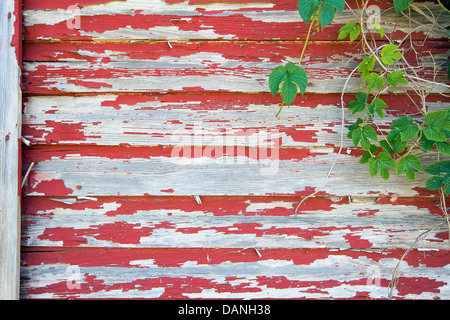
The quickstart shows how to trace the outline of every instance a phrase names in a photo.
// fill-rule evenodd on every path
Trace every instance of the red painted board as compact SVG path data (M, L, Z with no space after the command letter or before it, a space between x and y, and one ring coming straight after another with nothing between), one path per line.
M33 41L65 40L119 39L208 39L243 40L271 40L275 39L290 40L302 39L306 33L308 28L298 14L297 2L288 0L238 1L167 1L158 0L147 1L136 9L136 3L129 1L96 1L84 0L79 2L80 11L73 11L72 1L45 1L41 2L28 0L25 4L25 39ZM393 11L390 3L379 1L371 1L371 5L376 5L381 15L380 23L390 36L403 37L412 30L412 37L417 39L430 38L444 38L445 34L434 33L428 34L428 28L413 30L415 25L411 25L408 19L400 17ZM320 32L314 32L310 38L316 40L336 40L339 28L354 18L352 12L346 7L342 16L337 15L333 23ZM438 16L441 10L438 4L427 2L427 6L432 8L434 16ZM412 16L414 20L424 24L429 22L413 11ZM445 17L440 16L438 21L446 27ZM351 1L351 7L356 9L355 1ZM78 13L79 21L73 21ZM375 37L379 37L375 31Z
M56 246L61 247L128 247L132 248L165 247L202 247L311 248L344 248L351 249L408 248L421 233L444 221L437 197L409 198L371 198L363 199L319 197L308 198L299 208L297 216L295 211L303 197L288 197L284 196L258 197L201 196L199 203L192 197L107 197L87 198L65 197L24 197L22 219L22 245L36 247ZM441 226L429 234L416 248L447 249L448 237L447 226Z
M180 249L155 248L139 249L108 248L55 250L51 248L28 248L22 252L22 299L79 299L94 298L195 299L215 298L232 299L265 299L269 298L310 299L386 299L393 271L405 250L386 250L382 252L369 252L348 250L336 251L325 249L236 249L204 249L200 248ZM401 275L393 297L400 299L448 299L448 269L450 261L448 250L438 251L422 251L412 250L401 264Z

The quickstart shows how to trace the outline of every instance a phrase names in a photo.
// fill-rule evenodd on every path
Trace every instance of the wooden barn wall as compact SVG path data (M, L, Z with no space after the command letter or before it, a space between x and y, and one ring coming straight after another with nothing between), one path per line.
M426 174L420 174L414 183L394 176L386 183L378 177L371 179L367 167L358 163L360 153L345 137L343 150L326 185L294 214L298 203L321 185L339 150L341 127L341 92L344 81L361 57L356 44L337 40L337 30L353 18L348 8L320 33L313 33L303 63L311 79L306 93L276 117L281 97L270 95L267 79L274 66L298 60L307 29L298 14L295 0L116 0L77 0L80 11L73 10L73 0L23 0L24 36L23 59L23 136L31 143L23 149L23 173L33 165L23 190L22 218L21 299L124 298L202 299L207 298L316 298L323 299L386 298L393 270L404 253L420 234L443 220L437 196L425 189ZM444 225L419 242L400 264L400 276L394 299L450 299L450 264L448 231ZM421 50L430 51L440 66L448 58L449 42L420 29L410 35L414 41L429 40ZM410 24L391 10L381 15L384 29L399 38L411 31ZM393 112L380 126L386 128L394 115L414 112L415 105L399 92L386 98ZM427 97L429 110L447 109L450 99L440 95L438 90ZM345 103L359 90L359 80L355 78L347 85ZM344 109L346 126L356 118ZM446 81L445 70L438 70L437 81ZM439 9L437 4L425 2L434 13ZM382 1L372 2L383 9L390 5ZM434 160L431 154L423 157L424 164Z

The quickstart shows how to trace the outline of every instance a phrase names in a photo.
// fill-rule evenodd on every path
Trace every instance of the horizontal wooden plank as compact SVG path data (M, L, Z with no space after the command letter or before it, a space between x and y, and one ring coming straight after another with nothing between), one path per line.
M110 94L91 96L30 96L25 99L23 113L23 136L30 141L32 145L65 144L76 145L127 145L134 146L165 145L170 146L192 144L215 146L251 146L251 144L290 147L335 146L340 144L342 113L339 94L299 96L289 108L285 107L279 117L274 117L279 109L280 97L267 94L209 94L170 94L166 95L152 94ZM415 98L415 104L405 95L386 95L384 99L390 108L384 120L377 119L377 123L383 133L396 117L408 113L414 117L421 102L419 97ZM450 99L440 95L431 95L426 98L428 111L447 109ZM350 123L354 123L360 114L353 115L345 106L345 134ZM344 147L353 147L353 142L345 137ZM345 96L345 104L355 96L350 94ZM267 140L270 136L270 145Z
M301 48L301 43L265 42L179 42L171 44L164 42L155 42L139 44L117 43L90 43L81 42L73 44L31 44L26 46L25 53L24 72L25 94L59 94L105 92L197 92L208 91L231 92L269 92L268 77L273 68L288 61L297 63ZM355 52L354 47L346 42L311 43L302 64L308 74L309 87L306 91L317 93L341 93L345 82L350 73L362 61L362 55ZM444 83L448 81L446 73L448 50L448 42L436 42L420 49L425 56L420 76L433 81L435 63L437 70L435 81ZM360 92L361 81L356 73L349 81L346 92ZM449 92L445 86L433 86L433 92ZM412 57L414 52L408 51L407 57ZM428 49L433 53L433 60L429 56ZM430 89L429 83L423 83L424 87Z
M214 39L237 40L248 39L255 40L274 39L291 40L302 39L307 31L307 27L298 14L297 1L281 0L236 1L232 0L218 1L179 1L145 0L107 1L103 0L78 2L80 11L73 10L74 1L46 1L24 0L24 18L25 40L39 41L48 40L132 39ZM377 5L381 10L381 24L387 33L399 37L403 37L414 29L417 25L406 18L396 14L392 8L392 4L373 0L370 4ZM312 39L336 40L339 28L344 24L354 20L354 15L347 7L341 15L336 15L333 23L322 31L312 34ZM429 21L413 10L411 19L425 25L413 31L413 38L444 38L446 33L438 32L436 27L432 29ZM426 12L428 7L444 28L450 24L437 3L425 2L419 7ZM351 1L352 7L356 9L355 2Z
M186 67L197 68L203 62L203 66L238 67L238 69L253 66L252 63L285 63L287 59L297 63L305 41L169 41L128 41L124 42L110 41L73 41L71 42L25 42L23 50L23 60L38 62L91 62L93 66L106 62L124 63L128 61L139 63L145 62L153 67L169 68L177 63ZM316 67L320 62L329 67L351 61L360 61L359 46L356 42L352 43L345 41L310 41L308 45L302 60L302 66ZM445 68L446 57L449 49L448 41L416 41L412 42L408 39L400 45L405 57L413 65L418 56L428 57L432 54L438 66ZM414 46L415 51L411 52L410 46ZM384 43L378 41L379 46ZM425 64L431 62L424 60Z
M129 298L166 299L257 299L267 298L352 299L359 298L386 299L393 270L405 250L388 250L381 252L370 252L346 250L334 251L326 249L262 249L257 252L253 249L207 249L203 248L183 249L115 249L105 248L56 251L52 249L35 251L31 247L23 252L21 299ZM448 250L436 251L422 251L412 250L400 264L401 277L392 297L403 299L450 299L448 279L450 263Z
M353 198L308 198L295 216L295 210L299 202L299 198L287 197L201 197L199 204L191 197L171 197L135 198L115 197L84 199L80 198L49 198L35 197L25 198L25 209L22 215L22 247L128 247L132 248L165 247L181 248L186 247L217 248L337 248L342 249L355 248L359 249L378 248L408 248L421 233L444 221L437 198ZM441 226L415 247L430 249L449 249L448 226Z
M32 162L36 163L28 179L28 187L24 188L24 195L73 196L144 195L258 195L283 194L308 195L322 184L336 156L337 148L285 148L257 146L246 148L204 147L166 146L144 147L80 147L63 146L59 147L32 148L24 152L24 170ZM323 189L323 194L342 196L388 195L396 193L403 196L412 196L423 194L428 173L418 174L415 181L409 183L404 176L398 177L393 176L382 184L380 176L371 180L367 165L358 164L361 150L344 150L337 161L329 180ZM420 156L425 168L436 159L436 154L431 152Z

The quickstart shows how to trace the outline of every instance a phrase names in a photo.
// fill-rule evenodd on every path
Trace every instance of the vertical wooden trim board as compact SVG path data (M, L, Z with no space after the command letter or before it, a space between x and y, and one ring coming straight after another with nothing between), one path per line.
M1 105L0 116L0 299L19 299L20 257L20 191L19 176L21 126L21 76L21 4L21 0L1 0L0 5L0 24L1 28L0 41L0 101Z

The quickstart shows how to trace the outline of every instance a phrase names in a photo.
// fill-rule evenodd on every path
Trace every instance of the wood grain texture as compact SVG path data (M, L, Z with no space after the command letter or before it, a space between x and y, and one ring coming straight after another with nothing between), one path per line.
M21 70L20 66L21 60L21 41L20 37L21 25L21 1L13 0L5 0L0 3L0 25L2 31L0 35L0 71L0 103L1 107L0 114L0 245L0 300L7 299L19 299L20 235L20 164L21 104Z
M255 299L259 298L310 299L386 299L388 292L387 287L391 279L391 272L403 254L403 250L388 250L381 252L371 252L344 250L336 251L325 249L259 249L258 253L253 249L208 249L204 248L188 249L151 248L143 249L106 248L86 249L67 249L59 252L47 249L34 250L24 252L22 294L23 298L48 299L89 298L206 299ZM401 263L401 276L393 297L401 299L447 299L450 293L448 285L449 259L448 250L436 251L413 251Z

